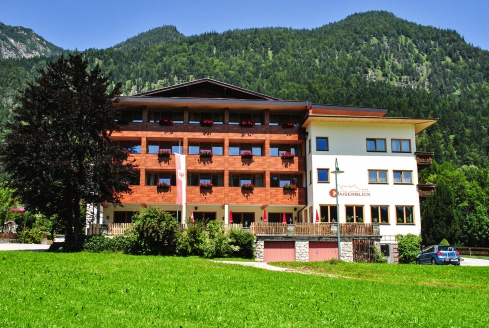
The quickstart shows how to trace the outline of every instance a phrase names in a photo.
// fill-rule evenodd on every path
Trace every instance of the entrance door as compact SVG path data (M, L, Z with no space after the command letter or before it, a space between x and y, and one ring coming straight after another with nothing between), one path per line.
M374 262L375 260L375 253L370 246L374 246L375 244L373 240L365 239L354 239L353 242L353 261L356 262Z
M318 261L324 261L332 259L338 259L338 246L336 242L327 242L309 241L309 262Z
M295 241L265 241L264 250L264 262L295 262Z

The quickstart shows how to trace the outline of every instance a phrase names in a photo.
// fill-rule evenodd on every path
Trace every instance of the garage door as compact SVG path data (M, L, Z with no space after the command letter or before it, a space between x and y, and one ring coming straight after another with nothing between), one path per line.
M264 250L264 262L291 262L295 261L295 241L265 241Z
M323 261L333 259L338 259L338 244L335 242L317 242L309 241L309 262L316 261Z

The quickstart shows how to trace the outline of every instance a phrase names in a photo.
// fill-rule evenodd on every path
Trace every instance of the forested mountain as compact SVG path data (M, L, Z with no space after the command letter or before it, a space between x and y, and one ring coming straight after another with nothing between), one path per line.
M300 30L285 28L266 28L228 31L223 33L208 33L187 37L183 36L171 25L146 32L108 49L89 49L83 53L92 66L98 63L105 73L111 73L115 81L123 82L124 94L132 94L204 77L209 77L238 86L286 100L306 100L326 104L378 107L389 108L389 116L404 116L430 118L440 118L440 122L418 137L418 149L435 151L437 162L451 161L456 167L465 164L473 164L483 168L489 166L489 137L487 131L489 123L489 52L469 45L454 31L437 29L408 22L387 12L376 11L352 15L341 21L310 30ZM3 108L0 119L8 118L8 108L15 104L14 95L24 82L32 78L36 68L43 67L46 59L24 59L20 60L2 59L0 63L0 103Z
M0 58L29 58L43 56L58 55L67 52L61 48L54 45L35 33L30 29L17 26L10 26L0 23Z
M155 45L179 40L186 37L178 31L175 26L163 26L161 27L155 28L128 39L124 42L118 44L113 47L116 50L126 51L133 50L140 50L147 47Z

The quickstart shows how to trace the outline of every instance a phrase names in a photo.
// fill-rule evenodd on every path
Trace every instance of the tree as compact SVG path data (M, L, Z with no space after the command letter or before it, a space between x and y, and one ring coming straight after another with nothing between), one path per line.
M106 201L118 204L123 193L131 191L127 182L135 176L134 165L127 161L127 153L120 151L119 146L110 139L112 132L119 131L120 127L115 121L119 110L115 104L121 92L121 85L117 83L109 93L108 90L113 84L111 79L102 75L98 65L92 71L79 53L68 57L61 57L56 61L48 63L46 69L38 69L39 76L20 93L20 106L13 109L13 121L6 124L6 131L3 142L0 147L0 158L5 170L10 176L10 185L29 211L51 217L55 215L65 227L67 250L75 250L80 247L79 236L84 225L84 219L81 214L81 205Z

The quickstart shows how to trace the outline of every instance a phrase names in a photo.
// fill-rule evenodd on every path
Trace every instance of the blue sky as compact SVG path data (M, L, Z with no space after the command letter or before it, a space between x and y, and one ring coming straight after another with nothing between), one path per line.
M286 27L310 29L341 20L350 14L372 10L385 10L393 13L398 17L423 25L429 25L440 28L456 30L467 42L489 51L489 0L403 0L304 0L300 1L284 0L243 0L239 1L225 0L190 1L186 0L148 0L144 1L122 0L0 0L0 22L9 25L30 28L50 42L67 49L107 48L138 34L163 25L175 25L180 32L187 36L211 31L222 32L230 29L260 27Z

